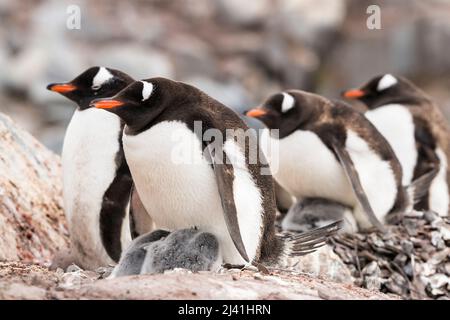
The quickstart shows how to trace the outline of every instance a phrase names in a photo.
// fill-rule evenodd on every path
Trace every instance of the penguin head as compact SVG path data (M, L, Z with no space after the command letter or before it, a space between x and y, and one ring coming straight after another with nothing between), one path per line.
M417 99L421 94L418 88L414 86L411 82L404 78L392 75L393 74L383 74L375 77L360 88L347 90L342 93L342 96L348 99L354 100L358 100L366 104L369 109L372 109L384 105L394 103L405 103L412 102L413 99Z
M151 78L133 82L126 87L111 98L106 98L96 99L91 102L91 107L102 109L116 114L126 123L129 128L139 131L150 123L169 105L176 103L175 98L182 95L177 89L177 82L162 78ZM167 93L173 92L173 95Z
M59 93L78 104L81 110L89 108L90 103L93 99L112 96L125 87L134 80L129 76L121 71L109 68L96 66L88 69L69 82L63 83L53 83L48 85L46 89Z
M270 129L279 129L280 137L285 137L297 129L305 127L312 123L321 112L323 106L327 101L321 97L307 92L297 90L290 90L278 93L271 96L260 106L245 112L245 116L256 118L264 123Z

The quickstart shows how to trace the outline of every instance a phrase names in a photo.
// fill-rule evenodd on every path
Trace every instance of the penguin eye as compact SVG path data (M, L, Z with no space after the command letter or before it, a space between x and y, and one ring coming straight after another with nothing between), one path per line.
M101 85L94 85L90 88L93 90L95 90L95 91L100 89L101 87Z

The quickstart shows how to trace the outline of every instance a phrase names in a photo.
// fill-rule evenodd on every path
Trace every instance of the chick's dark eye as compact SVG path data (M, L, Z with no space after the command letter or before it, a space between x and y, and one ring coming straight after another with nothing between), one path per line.
M98 90L102 87L100 85L96 85L91 87L93 91L94 90Z

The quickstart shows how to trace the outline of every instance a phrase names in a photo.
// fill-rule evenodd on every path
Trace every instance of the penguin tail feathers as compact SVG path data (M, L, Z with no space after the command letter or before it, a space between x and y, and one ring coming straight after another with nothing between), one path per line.
M282 241L284 245L283 250L283 255L288 256L302 256L306 255L315 251L319 248L326 244L328 238L334 235L341 229L342 225L342 220L341 220L322 227L298 234L298 233L287 232L283 232L280 236Z
M435 168L422 175L411 183L408 187L405 187L408 198L408 202L407 209L412 211L413 206L420 201L427 195L432 182L440 170L437 168Z

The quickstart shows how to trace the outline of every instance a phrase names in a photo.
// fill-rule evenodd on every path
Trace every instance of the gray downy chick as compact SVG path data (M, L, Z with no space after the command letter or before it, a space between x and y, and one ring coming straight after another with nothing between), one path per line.
M112 278L121 276L141 274L149 274L162 273L167 270L171 270L177 268L183 268L194 272L214 270L220 268L221 262L218 241L214 235L192 228L173 231L172 233L162 230L158 230L141 236L135 239L130 246L124 253L119 263L115 268L111 276Z
M306 198L293 204L284 218L282 222L282 229L288 231L305 232L320 227L322 227L330 223L341 220L343 220L341 232L357 232L357 225L350 208L340 203L326 199L320 198Z

